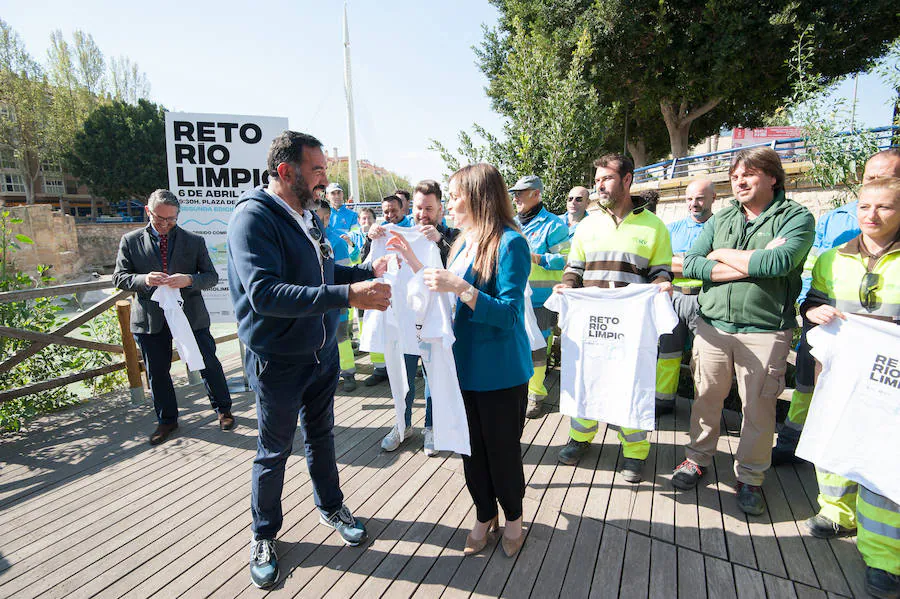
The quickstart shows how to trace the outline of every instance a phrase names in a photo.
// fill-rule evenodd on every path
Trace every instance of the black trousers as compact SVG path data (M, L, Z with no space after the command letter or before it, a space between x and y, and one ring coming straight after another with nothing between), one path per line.
M525 483L520 439L524 428L527 399L527 382L515 387L492 391L462 391L469 429L472 455L462 457L467 487L474 501L478 520L486 523L498 514L497 503L501 506L508 521L516 520L522 516Z
M174 388L170 373L173 354L173 340L168 325L164 323L162 330L155 334L133 334L142 352L158 422L163 425L177 422L178 410ZM200 371L212 407L219 413L230 412L233 404L221 364L215 354L216 344L208 328L193 331L206 368Z

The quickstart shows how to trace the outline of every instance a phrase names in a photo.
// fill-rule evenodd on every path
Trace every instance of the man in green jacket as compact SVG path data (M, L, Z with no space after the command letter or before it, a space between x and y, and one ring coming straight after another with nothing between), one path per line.
M674 471L672 483L677 489L692 489L713 460L720 431L721 411L736 374L743 414L740 440L734 459L739 507L746 513L759 516L766 510L760 487L771 460L777 398L783 390L786 363L796 322L795 302L800 291L803 264L813 242L815 221L808 210L784 196L785 175L778 154L769 147L744 149L735 154L729 172L734 199L730 205L711 217L684 260L684 276L704 281L699 298L700 310L693 350L696 392L691 416L690 439L684 462Z

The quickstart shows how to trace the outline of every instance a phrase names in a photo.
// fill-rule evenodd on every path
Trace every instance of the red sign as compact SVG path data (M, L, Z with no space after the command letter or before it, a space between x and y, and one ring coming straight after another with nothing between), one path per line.
M732 135L732 147L741 147L771 142L777 140L802 137L804 133L803 129L799 127L767 127L754 129L734 128Z

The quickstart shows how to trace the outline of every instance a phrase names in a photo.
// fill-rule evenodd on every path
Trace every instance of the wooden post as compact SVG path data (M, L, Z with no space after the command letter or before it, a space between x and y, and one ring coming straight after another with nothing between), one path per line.
M134 338L130 330L130 318L131 302L126 300L116 301L116 308L123 344L127 373L132 400L141 403L144 399L144 391L138 357L137 348Z

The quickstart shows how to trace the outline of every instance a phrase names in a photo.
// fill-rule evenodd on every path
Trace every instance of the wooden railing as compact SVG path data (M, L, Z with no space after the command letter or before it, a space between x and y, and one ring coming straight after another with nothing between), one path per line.
M0 337L28 340L31 344L0 363L0 373L7 372L48 346L57 345L74 347L123 355L124 360L100 367L51 379L15 389L0 391L0 403L121 370L126 370L132 399L142 400L145 392L140 373L144 370L136 344L130 329L131 291L118 291L85 310L52 331L46 333L0 326ZM111 278L107 276L94 281L4 292L0 292L0 304L115 288ZM122 339L121 345L93 341L68 336L69 333L103 313L115 305ZM236 332L215 338L216 345L238 338ZM173 363L181 358L173 351Z

